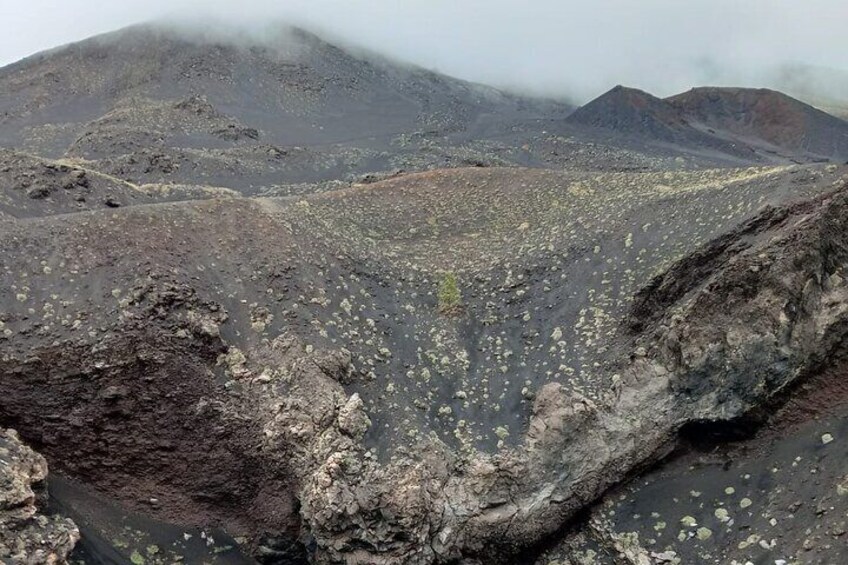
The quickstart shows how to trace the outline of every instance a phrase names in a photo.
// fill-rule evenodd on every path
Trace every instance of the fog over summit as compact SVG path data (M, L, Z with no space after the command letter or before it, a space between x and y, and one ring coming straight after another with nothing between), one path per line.
M673 2L669 0L578 2L539 1L521 4L508 0L453 2L439 0L396 3L381 1L359 2L291 0L283 3L264 0L237 2L182 0L136 0L104 5L78 0L59 3L40 0L24 3L16 2L4 19L13 32L0 37L0 64L7 64L34 52L142 21L163 20L207 30L212 19L258 34L272 21L287 21L326 36L465 79L537 94L565 96L582 103L620 82L665 96L699 84L781 87L788 70L804 64L844 69L844 33L840 28L848 13L848 5L837 0L820 0L812 10L808 5L782 0Z

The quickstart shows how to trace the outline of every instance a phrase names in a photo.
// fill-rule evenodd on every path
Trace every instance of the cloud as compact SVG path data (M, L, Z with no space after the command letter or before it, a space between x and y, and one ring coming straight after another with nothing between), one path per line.
M848 4L842 0L819 0L803 3L792 0L582 0L361 0L125 0L107 3L88 0L1 0L9 9L3 20L8 31L0 36L0 64L9 63L33 52L142 21L164 18L183 22L197 22L215 18L252 30L270 21L285 20L385 54L466 79L527 92L587 99L620 82L666 96L698 84L765 85L778 70L794 62L829 67L844 67L848 40L842 26L848 19Z

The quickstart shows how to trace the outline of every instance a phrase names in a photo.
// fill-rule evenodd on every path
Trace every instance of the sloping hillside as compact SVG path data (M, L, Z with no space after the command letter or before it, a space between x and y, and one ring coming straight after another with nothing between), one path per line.
M668 99L691 123L728 133L750 143L765 142L777 148L824 157L848 158L848 123L781 93L764 89L696 88Z
M679 111L663 100L641 90L629 88L619 85L592 101L574 111L568 118L569 122L582 125L615 130L626 135L637 135L649 137L668 142L684 141L687 134L691 135L695 132L688 132L688 124Z
M544 533L588 499L564 494L571 481L615 482L626 469L595 458L592 473L560 476L565 464L529 455L537 442L569 442L571 425L550 423L550 434L538 427L567 399L604 407L620 388L618 366L628 355L629 310L638 296L645 340L665 307L684 298L664 282L644 296L639 289L652 277L723 233L739 249L768 236L734 234L736 229L760 231L781 221L773 207L831 190L843 172L835 169L771 168L676 173L604 174L492 168L427 172L297 199L215 198L195 202L143 203L114 209L32 218L2 225L2 248L0 417L48 457L55 470L100 489L127 506L173 522L223 525L257 556L281 551L303 556L302 536L316 536L315 559L430 563L461 554L504 560L538 541ZM537 486L514 475L513 463L551 483L556 499L571 500L560 515L552 503L519 507L528 517L525 528L506 533L512 506L504 506L504 480L529 497ZM478 492L467 503L468 513L444 513L461 498L456 489ZM635 456L646 459L662 447L659 436ZM442 530L446 545L434 554L430 532ZM695 273L682 278L686 290L707 283ZM620 438L606 444L624 456L630 442ZM445 288L448 273L457 280L454 299ZM580 453L583 447L561 447L542 453ZM354 499L370 501L364 510L350 510ZM408 482L427 485L425 491L406 491ZM656 430L673 429L674 421L660 420ZM450 485L444 500L437 485ZM468 478L462 468L479 469Z
M226 180L247 190L284 176L290 182L336 178L355 171L366 172L406 168L397 155L422 153L422 143L442 147L433 153L430 163L442 166L464 158L469 163L490 161L483 139L508 134L514 129L565 116L571 108L567 104L512 96L481 85L472 84L368 54L338 48L303 30L280 26L263 37L205 34L159 25L133 27L37 55L0 70L0 144L55 158L64 156L88 159L98 169L134 182L185 182L200 178L213 185ZM476 147L464 146L473 139Z
M845 160L848 156L848 123L783 94L765 89L698 88L663 100L637 90L617 87L577 110L567 119L569 123L611 131L657 145L674 146L681 151L708 151L750 161Z

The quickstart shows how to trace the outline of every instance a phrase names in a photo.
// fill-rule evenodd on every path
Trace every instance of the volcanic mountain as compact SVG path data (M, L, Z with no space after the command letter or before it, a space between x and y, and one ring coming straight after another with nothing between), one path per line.
M681 132L685 132L688 124L679 111L665 101L641 90L626 87L619 85L596 99L574 111L568 118L569 122L593 127L611 129L626 134L640 135L664 141L673 142L681 140Z
M774 159L824 159L845 160L848 156L848 123L783 94L765 89L699 88L663 100L641 91L618 86L577 110L566 119L569 123L604 129L656 143L677 145L695 150L718 151L749 160Z
M782 93L765 89L715 88L697 88L667 99L670 104L679 110L689 123L701 128L727 134L735 139L746 140L753 144L764 142L780 150L844 160L848 158L848 122L835 117Z
M131 181L189 181L242 187L266 186L281 176L293 181L335 179L351 171L366 172L416 167L402 158L406 147L410 160L430 157L433 164L475 164L479 159L472 148L457 148L467 142L507 133L523 125L566 115L572 108L567 104L512 96L485 86L468 83L371 54L336 47L301 29L282 26L268 30L265 37L221 33L209 36L162 25L147 25L130 28L33 56L0 71L0 144L55 158L66 157L92 162L103 171ZM436 143L458 146L454 151L433 149ZM422 151L421 142L431 145Z

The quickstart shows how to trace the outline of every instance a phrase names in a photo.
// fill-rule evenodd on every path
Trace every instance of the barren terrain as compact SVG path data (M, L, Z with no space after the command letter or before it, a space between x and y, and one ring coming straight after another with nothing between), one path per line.
M848 262L848 123L774 91L702 88L664 100L622 86L575 111L568 103L520 97L332 45L307 32L285 28L264 43L212 42L167 28L139 26L34 56L0 71L0 424L0 461L14 488L0 493L0 559L105 563L534 563L543 564L836 563L845 560L846 492L845 333L848 323L845 269ZM31 494L43 487L48 463L50 500Z

